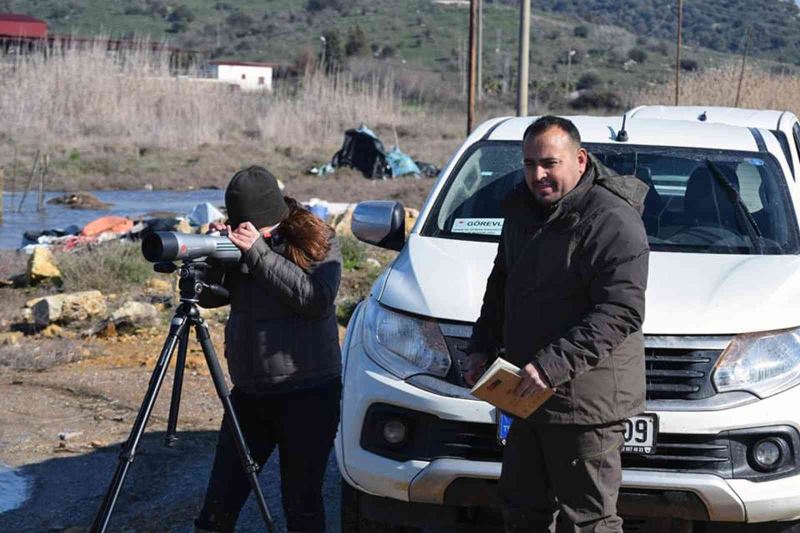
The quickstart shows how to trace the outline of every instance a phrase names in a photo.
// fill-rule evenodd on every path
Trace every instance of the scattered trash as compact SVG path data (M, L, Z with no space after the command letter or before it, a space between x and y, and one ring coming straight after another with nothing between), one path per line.
M387 161L391 169L391 173L393 177L397 177L405 175L411 174L418 178L420 177L420 170L412 158L408 155L401 151L399 147L395 146L386 156Z
M412 175L418 178L422 176L429 177L438 177L439 169L434 165L428 163L416 162L399 148L395 133L395 147L388 153L383 143L372 130L362 124L359 128L346 130L343 143L339 151L335 153L331 161L331 167L346 166L360 170L364 176L370 179L381 179L394 178L406 175ZM315 167L309 170L313 174L324 175L319 168Z
M323 221L327 221L328 213L329 209L328 202L314 198L312 198L308 203L309 211L315 215Z
M110 215L96 219L86 225L81 232L81 235L90 237L97 236L103 233L108 232L120 234L129 232L133 226L133 221L125 217Z
M208 202L203 202L196 205L188 215L188 219L191 224L195 226L199 226L213 222L226 219L226 217L221 211Z
M341 149L333 157L330 164L334 167L347 166L360 170L364 176L371 179L385 179L391 176L391 169L387 163L386 150L382 142L373 131L362 124L358 129L347 129Z
M328 163L327 163L309 168L307 172L310 174L315 175L322 177L326 176L335 172L334 166Z

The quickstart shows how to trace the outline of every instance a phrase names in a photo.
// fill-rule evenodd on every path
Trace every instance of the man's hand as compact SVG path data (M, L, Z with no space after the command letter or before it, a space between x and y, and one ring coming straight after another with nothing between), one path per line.
M230 226L226 226L228 233L228 238L240 249L242 253L246 253L261 236L258 230L249 222L243 222L233 231Z
M468 355L464 362L462 370L462 375L465 381L468 385L473 386L486 370L486 365L488 361L488 357L485 353L475 352Z
M528 363L522 370L522 379L515 392L516 395L521 397L533 395L543 391L549 387L539 372L536 366L532 363Z

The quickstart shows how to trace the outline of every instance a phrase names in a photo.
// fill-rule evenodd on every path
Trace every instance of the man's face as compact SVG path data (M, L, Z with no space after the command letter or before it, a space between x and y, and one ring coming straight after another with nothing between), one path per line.
M588 154L586 150L577 146L567 133L558 127L551 127L536 136L528 136L523 145L523 160L526 183L537 202L544 206L551 206L573 189L577 184L584 172L588 161Z

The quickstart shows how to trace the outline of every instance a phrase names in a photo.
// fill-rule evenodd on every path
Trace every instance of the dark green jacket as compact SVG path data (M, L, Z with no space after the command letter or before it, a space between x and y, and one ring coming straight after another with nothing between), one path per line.
M239 389L252 394L278 392L314 386L339 377L341 373L341 357L334 303L341 278L341 255L338 240L333 235L328 256L306 272L281 254L284 248L276 246L274 250L260 237L243 257L243 264L237 270L212 272L210 278L228 288L230 295L229 300L220 299L209 293L201 293L200 306L215 307L230 303L231 309L225 332L225 352L232 381Z
M648 187L635 177L617 175L590 156L590 162L578 185L560 200L551 211L538 206L524 181L510 192L503 203L505 220L497 255L488 281L480 316L475 326L469 349L494 355L504 346L507 359L521 367L532 361L557 393L530 417L531 422L588 425L609 423L640 413L645 406L645 375L643 335L641 329L644 317L649 248L640 213Z

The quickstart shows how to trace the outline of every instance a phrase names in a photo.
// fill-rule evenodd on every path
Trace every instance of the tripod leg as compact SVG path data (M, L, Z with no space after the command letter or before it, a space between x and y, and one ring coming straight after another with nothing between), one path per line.
M187 335L189 322L185 310L181 306L171 321L170 330L152 374L145 396L129 436L123 447L116 470L91 529L92 533L105 532L126 475L129 467L133 461L137 447L151 413L177 343L180 337Z
M165 446L172 447L177 441L176 429L179 410L188 343L189 331L188 326L182 333L179 338L178 351L175 368L170 408L167 430L165 438Z
M229 427L238 451L244 471L248 477L264 522L269 532L274 533L275 528L257 478L257 466L250 454L230 398L230 393L212 343L207 327L201 317L196 320L196 329L198 340L201 346L218 395L223 405L225 413L229 418L230 423Z

